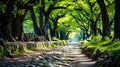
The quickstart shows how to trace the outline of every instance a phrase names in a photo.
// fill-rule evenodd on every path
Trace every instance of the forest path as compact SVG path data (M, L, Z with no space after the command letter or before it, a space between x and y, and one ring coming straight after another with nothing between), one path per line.
M91 59L90 59L83 54L82 53L82 52L78 44L79 43L71 43L68 45L64 47L68 49L68 50L69 51L64 53L67 58L68 56L70 59L71 61L72 59L71 63L72 67L96 67L95 61L94 61Z
M34 51L29 51L24 55L19 55L15 57L11 58L0 59L0 67L12 67L10 66L15 67L30 67L28 66L33 67L96 67L95 65L95 61L94 61L91 59L90 59L83 54L82 55L81 50L77 42L76 44L75 42L73 43L69 43L68 45L62 46L56 48L48 49L41 49ZM42 62L43 64L47 65L48 63L48 66L40 66Z

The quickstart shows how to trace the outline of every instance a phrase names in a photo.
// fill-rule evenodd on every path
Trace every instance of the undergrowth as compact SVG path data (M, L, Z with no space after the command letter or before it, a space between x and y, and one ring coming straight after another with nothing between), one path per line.
M84 45L80 47L84 48L82 49L86 48L90 48L94 50L94 53L98 48L101 52L112 53L116 56L120 56L120 40L115 39L117 40L111 38L111 39L108 38L104 41L102 41L102 37L100 36L95 36L93 37L92 37L88 40L84 40L83 43L84 41Z

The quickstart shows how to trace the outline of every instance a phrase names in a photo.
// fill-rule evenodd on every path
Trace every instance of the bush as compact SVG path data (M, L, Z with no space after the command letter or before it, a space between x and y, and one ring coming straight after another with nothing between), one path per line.
M80 47L84 49L85 48L90 48L94 50L94 53L98 48L101 52L112 53L115 55L120 56L120 40L118 40L108 39L108 38L104 41L101 40L101 36L93 36L90 40L86 42L87 41L83 41L84 43L84 45Z

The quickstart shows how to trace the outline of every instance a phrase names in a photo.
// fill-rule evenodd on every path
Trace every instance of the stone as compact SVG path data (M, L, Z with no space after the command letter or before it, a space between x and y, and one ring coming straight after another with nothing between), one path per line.
M90 57L91 59L96 60L97 59L96 54L92 53Z
M98 57L102 56L101 55L101 52L98 48L96 51L97 58Z
M89 57L90 57L92 53L90 52L86 52L86 56Z
M112 61L110 59L106 59L108 60L105 60L102 67L112 67Z

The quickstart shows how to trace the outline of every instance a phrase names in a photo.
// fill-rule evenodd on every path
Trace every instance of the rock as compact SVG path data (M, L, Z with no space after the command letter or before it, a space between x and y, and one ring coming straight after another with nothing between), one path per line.
M31 65L28 67L37 67L35 65Z
M96 54L92 53L90 57L91 59L96 60L97 59Z
M113 56L113 53L108 53L108 58L113 58L114 54Z
M97 58L101 56L101 52L98 48L96 51L96 54Z
M112 63L113 64L111 60L109 59L107 60L105 60L102 67L112 67Z
M100 58L101 57L102 58L106 58L107 57L107 53L105 52L101 52Z
M84 53L89 52L91 52L91 49L89 48L85 48L84 51Z
M92 53L91 52L87 52L86 55L88 57L90 57Z
M103 58L98 58L97 63L101 63L105 60Z

